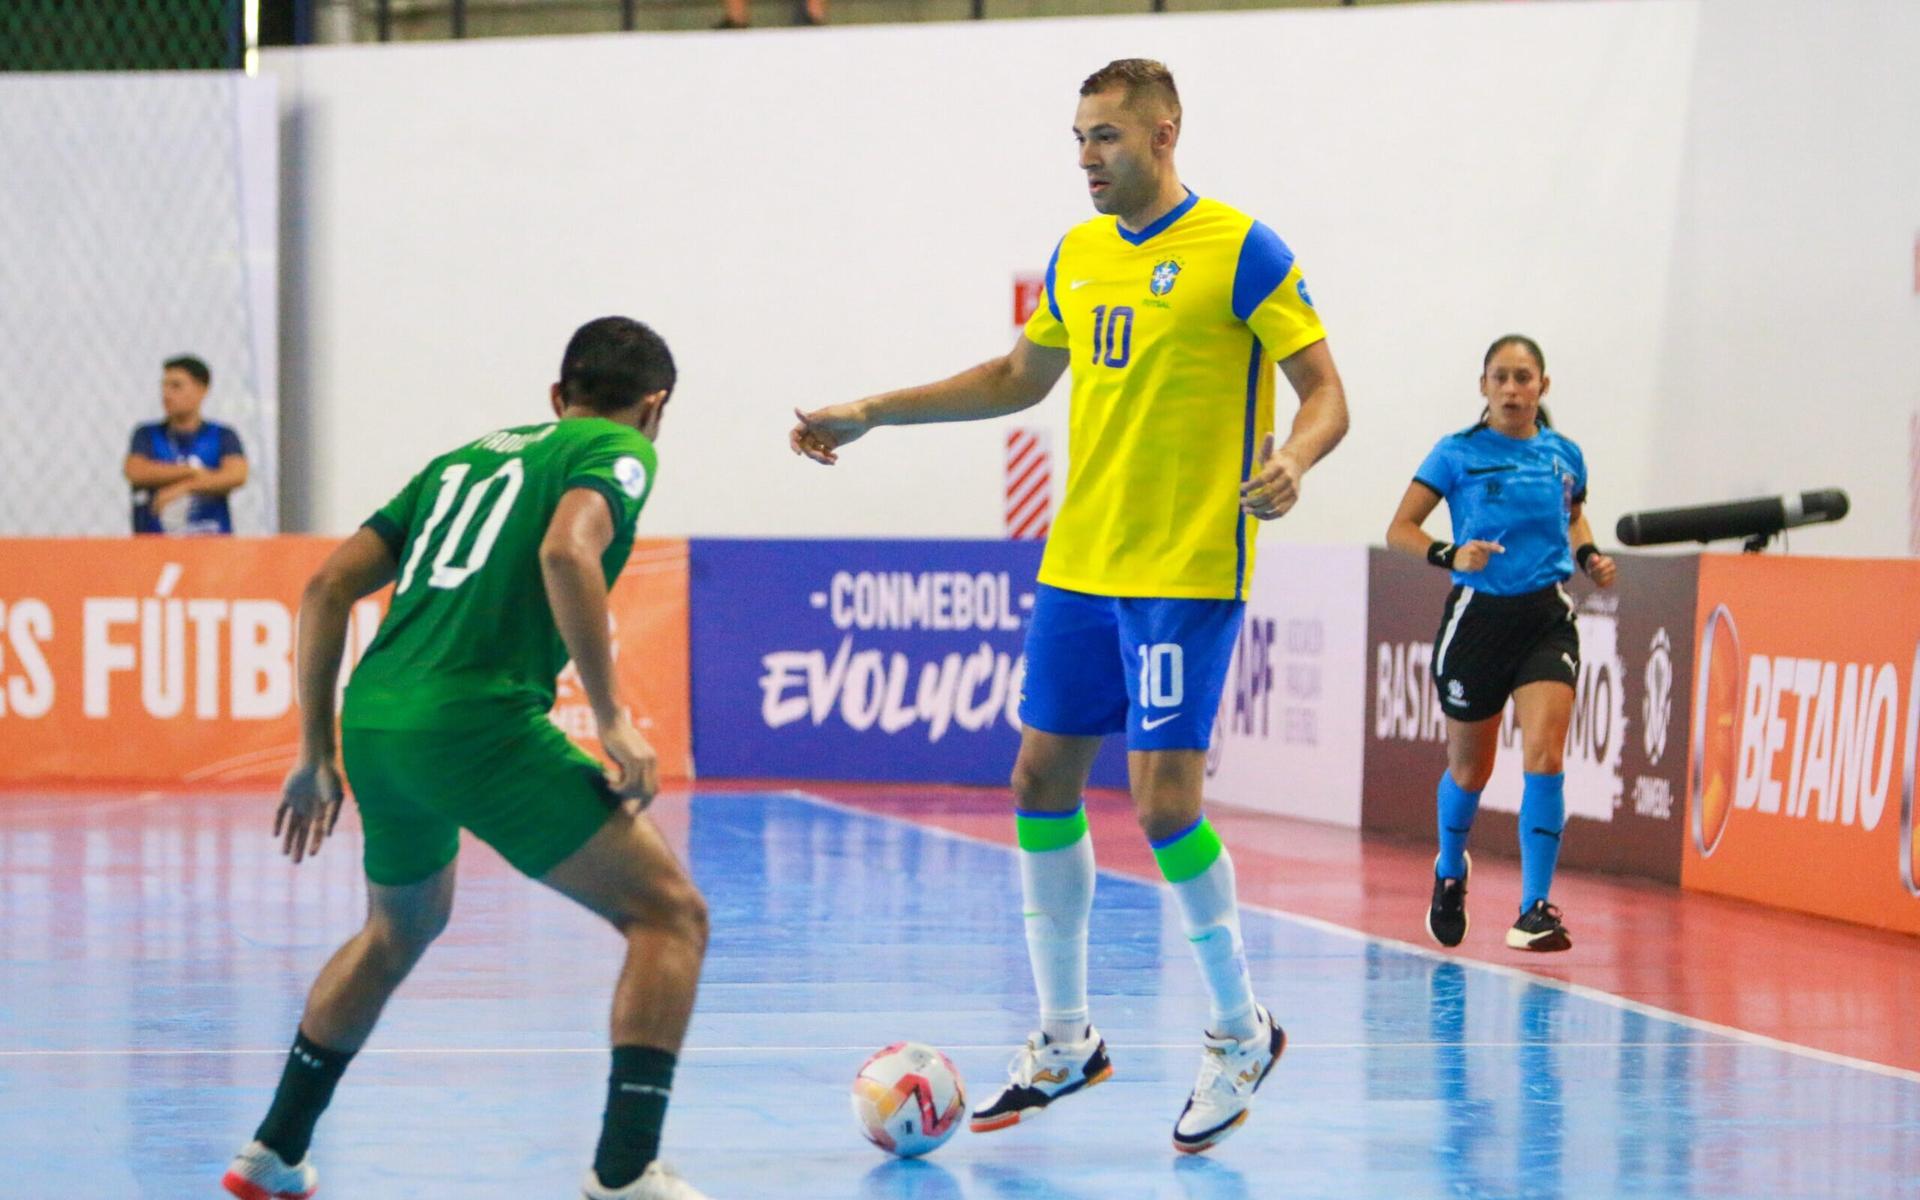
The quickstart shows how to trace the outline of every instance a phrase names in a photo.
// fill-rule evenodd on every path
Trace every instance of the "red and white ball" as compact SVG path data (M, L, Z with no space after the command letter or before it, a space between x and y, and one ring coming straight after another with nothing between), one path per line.
M930 1152L951 1139L966 1115L964 1088L960 1075L946 1055L925 1044L902 1041L879 1050L862 1065L853 1081L851 1097L854 1114L863 1136L880 1148L899 1157L916 1157Z

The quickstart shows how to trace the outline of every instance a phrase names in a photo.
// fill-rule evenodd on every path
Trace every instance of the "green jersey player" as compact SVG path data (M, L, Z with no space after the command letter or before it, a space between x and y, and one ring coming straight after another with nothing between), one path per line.
M274 829L295 864L319 850L341 811L342 779L336 760L334 693L352 603L393 582L392 606L345 692L339 750L362 817L370 908L366 926L335 953L313 986L271 1110L222 1181L241 1200L304 1200L318 1187L307 1153L315 1123L387 1001L449 919L460 828L471 830L520 870L612 922L628 943L612 1009L613 1066L597 1159L583 1186L587 1200L702 1200L699 1193L655 1160L673 1071L690 1014L708 930L704 900L643 809L658 789L657 757L624 710L613 671L607 620L607 591L624 566L656 471L654 441L676 377L670 350L652 329L628 318L606 317L581 326L568 344L550 398L557 421L493 432L435 459L331 556L305 587L300 617L298 680L303 711L300 761L287 778ZM558 671L573 659L612 768L576 749L548 718Z

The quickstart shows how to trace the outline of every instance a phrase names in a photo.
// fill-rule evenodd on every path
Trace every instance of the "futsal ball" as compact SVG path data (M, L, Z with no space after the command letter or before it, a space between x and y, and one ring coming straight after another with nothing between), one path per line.
M963 1083L957 1070L945 1054L925 1044L902 1041L879 1050L861 1066L853 1083L851 1096L854 1115L864 1137L890 1154L905 1158L923 1156L947 1142L957 1130L966 1111Z

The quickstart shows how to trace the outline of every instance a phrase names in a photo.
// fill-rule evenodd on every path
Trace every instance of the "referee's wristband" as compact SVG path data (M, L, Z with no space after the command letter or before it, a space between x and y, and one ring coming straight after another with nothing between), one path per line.
M1584 573L1587 571L1589 561L1600 553L1596 545L1590 542L1583 544L1574 551L1578 568Z
M1452 543L1434 541L1429 546L1426 553L1427 561L1432 565L1446 569L1453 569L1457 546Z

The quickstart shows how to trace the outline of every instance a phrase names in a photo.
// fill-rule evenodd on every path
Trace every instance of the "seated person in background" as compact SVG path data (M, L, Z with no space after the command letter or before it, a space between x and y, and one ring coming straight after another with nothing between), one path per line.
M166 420L135 427L123 470L132 490L132 529L134 533L203 534L232 534L232 523L226 496L247 482L248 467L238 435L229 427L202 419L201 408L211 381L210 369L199 358L183 355L164 362L161 394Z

